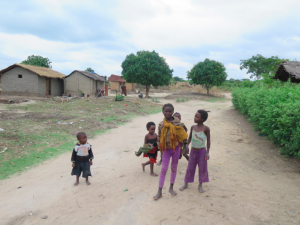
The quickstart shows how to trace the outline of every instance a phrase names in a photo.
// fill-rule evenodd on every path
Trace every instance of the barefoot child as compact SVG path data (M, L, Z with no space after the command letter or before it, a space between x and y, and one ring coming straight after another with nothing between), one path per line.
M72 170L71 175L76 175L76 181L73 185L78 186L79 182L79 178L82 171L82 177L86 178L86 184L90 186L90 182L88 180L88 176L91 176L90 166L92 165L93 154L92 150L91 145L87 143L87 137L85 133L81 132L80 131L77 135L77 140L78 138L79 143L76 144L73 150L71 160L73 169Z
M181 192L188 187L188 183L193 183L196 169L198 164L199 178L199 184L198 189L200 193L204 192L202 185L205 182L209 182L207 166L207 160L209 160L210 138L210 131L209 127L208 127L203 124L207 119L208 115L207 111L203 110L198 110L194 118L194 122L198 124L192 126L191 129L188 141L188 144L191 143L191 149L190 156L186 173L184 181L184 185L180 189ZM205 144L207 139L207 145Z
M189 152L189 148L183 149L183 143L180 143L181 149L179 160L180 159L182 158L182 154L186 159L188 161L189 159L189 155L188 157ZM180 122L181 120L181 114L177 112L173 114L173 116L178 118L179 120ZM183 124L185 123L181 123L186 132L187 132L187 129L185 125Z
M174 108L172 104L165 104L162 109L164 116L164 120L159 124L158 131L158 140L160 148L163 153L162 162L162 166L159 181L159 186L158 193L153 197L154 201L162 197L162 190L164 183L166 174L168 170L170 160L172 157L171 168L171 175L169 191L173 197L178 194L173 190L173 186L175 181L177 171L177 167L179 158L180 150L179 142L184 142L184 148L186 148L187 139L188 135L182 126L180 122L177 117L172 116L174 112Z
M154 148L151 151L146 154L144 153L143 157L149 157L149 161L145 163L142 163L142 167L144 172L145 172L145 166L150 164L150 175L153 176L159 176L153 172L154 164L155 162L156 164L157 152L157 135L155 132L156 126L154 122L148 122L146 126L147 129L149 133L145 136L145 139L144 144Z

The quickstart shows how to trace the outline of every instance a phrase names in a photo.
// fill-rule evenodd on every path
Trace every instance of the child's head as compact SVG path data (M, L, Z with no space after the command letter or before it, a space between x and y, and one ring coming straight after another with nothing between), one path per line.
M199 123L203 122L202 123L206 121L208 117L208 115L207 111L203 110L198 110L195 115L194 120L195 123Z
M175 117L177 117L181 122L181 114L177 112L176 112L172 115Z
M78 133L77 134L77 140L78 140L80 144L86 144L87 142L87 136L84 132L80 132Z
M169 104L165 104L162 109L162 111L166 119L169 120L171 119L174 112L174 108L172 104L168 103Z
M156 126L154 122L148 122L146 125L146 127L150 134L154 134L155 132Z

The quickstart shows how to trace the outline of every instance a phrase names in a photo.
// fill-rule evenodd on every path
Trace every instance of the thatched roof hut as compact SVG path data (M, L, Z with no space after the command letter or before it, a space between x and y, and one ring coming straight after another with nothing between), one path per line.
M279 66L278 71L277 69L275 76L274 75L273 79L278 79L282 81L286 81L290 78L292 83L300 83L300 62L292 61L283 61Z

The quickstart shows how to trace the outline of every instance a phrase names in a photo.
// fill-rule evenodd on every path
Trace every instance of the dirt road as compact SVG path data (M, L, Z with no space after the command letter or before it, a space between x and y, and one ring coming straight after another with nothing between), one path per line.
M177 103L173 100L167 100L175 105L175 110L182 114L183 121L189 129L193 122L193 117L196 110L203 109L210 110L209 117L206 123L211 129L212 143L209 165L209 172L210 182L204 185L205 193L200 195L197 191L197 182L191 185L183 193L178 190L183 181L187 164L185 159L179 160L178 171L175 187L178 192L178 197L171 197L167 190L170 177L170 170L166 179L163 198L153 202L152 196L156 194L158 185L158 177L149 177L149 167L144 174L140 163L147 161L141 157L137 158L133 153L142 144L146 130L145 126L148 121L160 122L163 118L162 113L138 118L95 139L88 141L92 144L95 157L94 164L91 169L93 176L90 180L92 185L86 186L82 181L78 187L73 186L76 177L70 176L71 168L70 158L71 152L37 167L17 177L6 180L0 182L0 224L7 224L114 224L207 224L211 225L228 224L300 224L300 206L299 165L293 160L288 160L278 155L278 149L268 141L258 135L244 117L233 108L230 101L220 102L189 101L184 103ZM155 172L160 173L160 167L155 165ZM46 215L48 219L40 219ZM161 101L166 104L166 99ZM128 191L124 192L127 187Z

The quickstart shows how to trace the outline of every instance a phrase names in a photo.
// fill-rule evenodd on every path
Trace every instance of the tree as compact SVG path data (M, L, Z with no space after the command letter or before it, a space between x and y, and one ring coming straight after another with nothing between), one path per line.
M164 58L154 51L150 52L151 51L138 51L136 55L134 54L127 55L121 66L122 68L122 75L125 80L130 83L137 83L146 86L146 97L148 97L150 85L157 86L169 85L172 75L173 70L169 68L169 66L166 62Z
M184 79L181 78L177 76L175 76L174 79L176 82L184 82Z
M257 79L261 78L263 74L274 74L276 71L278 67L281 62L286 60L289 61L286 59L281 59L276 56L273 56L269 58L267 58L259 54L255 55L257 56L253 56L249 59L245 60L240 60L240 69L248 69L247 74L251 73L250 79L251 78L256 77Z
M41 56L31 55L32 56L28 56L28 58L20 63L23 64L36 66L50 68L52 68L51 64L52 62L47 58Z
M202 62L200 62L195 65L190 71L187 71L187 78L192 80L193 83L203 85L207 90L207 94L209 94L209 89L214 86L220 86L225 81L227 77L226 70L223 64L214 60L206 59Z
M84 71L92 72L90 73L95 73L93 69L89 67Z

